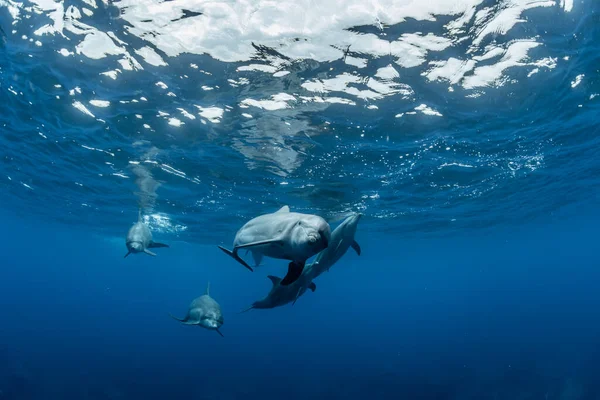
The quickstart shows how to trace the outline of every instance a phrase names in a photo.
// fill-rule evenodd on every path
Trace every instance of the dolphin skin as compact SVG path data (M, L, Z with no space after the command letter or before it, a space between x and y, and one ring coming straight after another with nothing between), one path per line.
M190 325L199 326L209 330L215 330L219 335L223 336L219 329L223 325L224 321L220 305L210 296L210 284L209 282L205 294L193 300L189 305L187 314L184 318L180 318L170 315L171 317L185 325Z
M142 216L141 209L138 214L138 220L129 230L126 239L126 246L128 250L124 257L125 258L130 254L143 253L153 256L157 255L148 249L152 248L169 247L168 245L156 242L153 241L152 234L147 224L144 223Z
M233 251L219 245L220 249L251 271L254 270L237 254L240 249L248 250L253 253L253 257L255 261L255 267L259 264L263 256L279 259L290 260L287 274L279 284L286 286L297 280L304 268L306 260L328 247L331 236L331 230L328 223L321 217L315 215L290 212L289 206L284 206L276 212L259 216L247 222L236 234L233 244Z

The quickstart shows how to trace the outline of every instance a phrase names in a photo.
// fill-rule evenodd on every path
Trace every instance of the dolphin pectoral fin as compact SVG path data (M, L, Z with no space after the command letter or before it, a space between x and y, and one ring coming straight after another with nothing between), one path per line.
M125 254L124 258L125 258L132 253L129 251Z
M316 288L316 284L313 282L311 282L308 287L312 292L315 292Z
M161 243L155 242L151 242L148 246L149 248L153 248L170 247L169 245Z
M144 249L144 253L145 253L152 256L156 256L156 254L152 252L147 249Z
M255 267L259 266L263 258L263 257L262 253L256 252L252 252L252 255L255 263L254 267Z
M275 286L279 284L280 284L282 279L278 277L270 275L268 275L267 278L270 279L274 287Z
M251 306L237 313L239 314L247 312L255 308L254 305Z
M302 292L303 288L304 287L300 287L297 292L293 302L292 305L292 306L295 305L296 302L300 296Z
M198 324L194 321L190 321L186 318L187 319L182 319L175 316L171 314L169 314L170 316L171 317L176 320L183 324L188 325L195 325Z
M253 271L253 269L242 259L235 253L221 246L218 246L222 251L233 258L240 263L245 267L251 271Z
M236 249L249 248L258 246L274 244L279 245L283 245L284 242L280 239L269 239L267 240L259 241L245 244L236 246Z
M219 329L216 329L216 331L221 337L225 337L224 336L220 331Z
M297 280L301 275L305 265L305 262L298 263L296 262L290 262L288 266L288 272L281 282L280 281L280 285L285 286L289 285Z
M351 246L356 252L360 257L361 254L361 249L359 245L356 241L353 241L351 245Z

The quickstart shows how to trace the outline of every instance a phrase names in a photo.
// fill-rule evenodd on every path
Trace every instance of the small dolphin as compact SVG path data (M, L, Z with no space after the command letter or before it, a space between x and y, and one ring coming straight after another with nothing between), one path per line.
M285 305L295 300L298 292L301 289L303 294L307 286L313 293L316 289L316 285L312 282L305 286L300 284L302 277L291 284L287 286L281 285L281 278L270 275L268 277L271 281L273 286L266 297L253 303L250 307L240 312L243 313L253 309L269 309Z
M305 267L300 277L290 285L286 286L281 285L281 279L274 276L269 276L273 284L272 288L268 295L263 299L253 303L250 307L241 312L244 312L254 308L261 309L278 307L289 303L293 303L309 289L313 292L317 289L313 281L317 277L330 268L344 255L347 250L351 247L360 255L361 251L360 247L354 238L358 223L362 215L358 213L349 216L332 232L329 246L317 255L314 262Z
M138 217L138 221L132 226L128 232L126 240L126 244L128 251L124 257L124 258L133 253L139 253L143 252L152 256L156 256L156 254L148 250L150 248L169 247L168 245L152 241L152 234L148 226L143 222L141 210L139 210Z
M315 273L315 278L323 272L330 269L346 252L351 246L360 257L361 253L361 248L354 238L356 233L358 223L362 216L360 213L354 213L346 218L341 224L336 227L331 236L330 246L326 249L319 253L312 264Z
M329 247L318 254L313 263L307 268L302 280L302 282L310 284L316 278L324 272L329 270L346 252L351 246L360 257L361 252L361 248L354 238L356 233L358 223L363 214L355 213L346 218L341 224L336 227L331 236L331 241ZM293 303L306 291L306 287L301 287L298 291Z
M220 305L211 297L209 292L210 286L209 282L205 294L193 300L189 306L187 314L185 318L181 319L171 315L170 316L175 319L186 325L196 325L211 330L215 330L220 336L224 337L219 328L223 325L224 321L222 314Z
M314 215L291 212L288 206L284 206L276 212L259 216L246 223L236 234L233 245L233 252L221 246L218 247L253 272L251 267L237 254L240 249L246 249L252 251L256 267L265 255L272 258L290 260L287 274L279 284L286 286L297 280L302 273L307 259L327 248L331 237L331 230L329 224L321 217Z

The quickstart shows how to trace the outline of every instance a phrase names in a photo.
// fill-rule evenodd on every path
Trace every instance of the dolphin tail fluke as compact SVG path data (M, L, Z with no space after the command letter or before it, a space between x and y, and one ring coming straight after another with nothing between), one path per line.
M298 263L291 261L288 266L288 272L280 283L283 287L289 285L297 280L301 275L305 265L305 262Z
M127 258L131 253L129 250L125 255L124 258Z
M360 257L361 254L361 249L359 245L356 241L353 241L351 245L351 246Z
M240 263L245 267L251 271L253 271L253 269L242 259L235 253L221 246L218 246L222 251L233 258Z
M145 253L152 256L156 256L156 254L152 252L147 249L144 249L144 253Z
M216 331L221 337L225 337L224 336L220 331L219 329L216 329Z
M156 242L152 242L147 246L150 248L157 248L166 247L166 248L170 247L169 245L161 243Z

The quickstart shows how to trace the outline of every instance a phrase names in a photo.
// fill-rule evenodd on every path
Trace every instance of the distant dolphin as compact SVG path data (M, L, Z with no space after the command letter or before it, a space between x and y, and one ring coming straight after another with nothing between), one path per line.
M361 251L360 247L354 237L361 214L353 214L345 219L331 234L331 241L328 247L318 254L314 262L306 266L301 275L298 279L288 286L280 285L281 279L275 276L268 276L274 285L267 296L261 300L255 302L242 313L251 309L262 309L278 307L293 302L293 303L309 289L313 292L316 290L316 284L312 281L325 271L330 269L345 253L350 246L360 255Z
M148 250L150 248L169 247L168 245L152 241L152 234L148 226L143 222L141 209L138 214L138 221L132 226L128 232L126 240L126 244L128 251L124 257L126 257L132 253L139 253L143 252L152 256L156 256L156 254Z
M284 206L276 212L259 216L246 223L236 234L233 245L233 252L221 246L217 246L251 271L251 267L237 254L240 249L246 249L252 251L256 267L264 256L280 259L290 260L287 274L279 284L286 286L297 280L302 273L306 260L328 247L331 235L330 225L321 217L314 215L291 212L288 206Z
M189 306L187 314L185 318L181 319L171 315L170 316L175 319L186 325L196 325L211 330L215 330L219 335L224 336L219 329L224 323L220 305L211 297L209 292L210 288L210 283L208 283L205 294L193 300Z
M273 286L266 297L253 303L250 307L242 311L242 313L253 309L269 309L285 305L295 300L298 290L304 288L298 284L302 277L293 283L287 286L282 286L280 283L282 278L270 275L268 277L271 281ZM312 281L306 286L314 292L316 290L316 286Z

